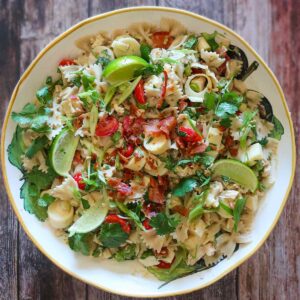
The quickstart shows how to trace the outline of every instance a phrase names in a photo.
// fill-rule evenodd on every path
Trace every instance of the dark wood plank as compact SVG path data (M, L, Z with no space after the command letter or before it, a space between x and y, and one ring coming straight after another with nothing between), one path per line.
M21 61L20 65L22 73L28 65L42 48L56 36L74 24L88 16L88 3L83 4L80 0L72 1L53 0L47 1L30 0L22 3L24 4L24 19L22 23L20 36L21 38ZM28 238L22 230L20 230L20 236L19 251L20 255L19 262L19 299L84 299L86 295L86 285L71 277L59 269L49 261L46 257L42 255Z
M298 219L300 210L299 195L299 170L300 164L298 159L294 185L289 199L277 226L267 241L257 254L240 267L239 295L241 299L299 299L300 288L299 283L299 257L300 250L299 237L299 223ZM299 64L296 59L296 55L300 53L300 40L293 38L298 34L300 27L300 12L299 1L273 1L261 3L257 16L252 13L252 19L246 12L248 22L244 22L243 26L239 28L248 40L252 39L257 49L264 57L282 85L294 123L296 137L299 137L300 119L300 108L298 99L299 87ZM241 0L240 12L248 7L248 12L251 4ZM254 32L262 32L261 36L255 36ZM299 156L299 138L296 138ZM248 28L256 28L251 32Z
M20 27L20 22L22 14L22 9L18 10L19 0L9 1L0 0L0 66L1 64L0 81L1 101L0 116L1 124L3 124L3 120L10 96L19 76L19 65L20 49L19 45ZM17 299L18 293L18 278L17 274L18 270L18 223L8 199L3 183L2 174L1 172L0 199L1 197L0 222L0 272L1 276L0 285L0 299Z

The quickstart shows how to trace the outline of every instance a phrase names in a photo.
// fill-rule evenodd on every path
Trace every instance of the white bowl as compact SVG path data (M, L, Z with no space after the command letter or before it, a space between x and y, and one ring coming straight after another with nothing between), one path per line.
M25 231L39 249L43 253L55 264L71 275L87 283L110 292L129 296L148 297L156 297L183 294L205 287L215 282L237 267L257 251L267 238L277 222L287 200L292 185L295 168L295 138L291 119L283 93L275 76L255 51L238 35L226 27L214 21L186 11L160 7L139 7L119 10L107 13L85 20L71 28L58 37L41 51L22 76L13 93L7 112L2 131L1 154L4 182L13 208L19 220ZM253 242L243 246L229 259L225 259L216 266L210 269L178 280L158 289L161 282L151 276L136 262L128 262L120 263L109 260L105 261L76 254L53 233L46 223L42 223L23 209L23 201L19 198L21 173L9 163L6 150L12 138L16 125L10 118L11 111L19 111L25 104L33 99L35 92L43 83L47 75L54 75L59 61L66 56L75 56L79 51L75 45L75 41L82 37L93 34L103 30L109 31L129 26L132 22L141 22L147 20L158 24L162 17L174 18L179 21L191 31L200 32L212 32L216 30L227 35L235 44L244 50L248 57L249 61L257 60L260 65L254 76L246 80L249 86L261 92L271 101L275 113L282 123L285 129L279 148L279 158L275 184L269 191L261 203L253 225Z

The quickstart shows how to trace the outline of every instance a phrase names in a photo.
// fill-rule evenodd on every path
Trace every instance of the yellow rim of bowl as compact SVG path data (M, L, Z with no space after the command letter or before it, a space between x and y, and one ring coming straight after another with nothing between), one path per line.
M240 36L232 30L225 26L215 21L188 11L178 9L163 7L148 6L144 7L133 7L125 8L101 14L84 20L78 23L61 34L45 47L37 56L22 75L15 88L11 97L4 121L2 130L1 145L1 159L4 182L8 195L10 201L14 211L21 225L26 233L39 250L51 261L57 266L73 277L91 285L109 292L123 296L144 297L164 297L184 294L199 290L216 282L239 266L254 254L263 244L268 237L278 221L289 195L292 185L294 177L296 165L296 151L294 130L293 125L284 95L282 90L274 74L263 60L251 46ZM247 50L253 54L259 62L265 68L275 84L278 91L288 119L291 133L292 153L292 172L288 187L279 210L272 224L265 235L254 249L248 254L232 266L207 283L199 285L193 288L188 289L173 293L171 292L163 292L152 295L148 295L125 293L119 293L118 291L110 289L104 286L90 282L67 269L57 261L48 255L46 251L32 235L22 219L10 190L7 177L5 158L5 140L7 125L15 99L21 84L29 75L32 70L47 51L70 34L85 25L93 22L97 20L104 19L110 16L135 11L147 11L152 10L167 12L171 12L179 14L186 15L199 20L204 21L222 30L231 34L243 43Z

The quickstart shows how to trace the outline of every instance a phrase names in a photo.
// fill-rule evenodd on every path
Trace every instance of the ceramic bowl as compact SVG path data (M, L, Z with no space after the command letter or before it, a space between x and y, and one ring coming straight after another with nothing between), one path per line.
M292 184L295 167L295 149L294 134L291 119L283 93L274 75L265 63L246 41L230 29L216 22L201 16L185 11L160 7L140 7L119 10L110 12L87 19L69 29L54 40L41 51L22 76L13 93L7 112L2 131L1 155L4 180L8 195L14 210L22 226L35 245L55 264L69 274L91 285L113 293L138 297L157 297L182 294L203 288L215 282L236 268L257 251L267 238L277 222L285 204ZM212 32L216 30L226 35L247 54L249 61L257 60L260 65L257 71L247 81L248 86L261 92L271 101L275 113L282 123L285 129L279 148L276 182L261 202L253 224L253 239L251 243L244 245L229 259L225 259L213 268L175 281L158 290L161 283L150 275L135 261L120 263L109 260L101 260L76 254L61 240L57 237L46 223L42 223L23 209L23 201L19 196L21 184L21 173L9 163L6 150L12 138L16 125L10 118L11 111L20 111L25 104L33 99L35 92L43 83L46 76L55 74L58 62L66 56L76 56L79 52L75 45L75 41L85 36L96 34L101 30L109 31L126 27L135 22L142 22L149 19L151 15L151 22L158 24L162 17L172 18L181 22L188 30L198 32Z

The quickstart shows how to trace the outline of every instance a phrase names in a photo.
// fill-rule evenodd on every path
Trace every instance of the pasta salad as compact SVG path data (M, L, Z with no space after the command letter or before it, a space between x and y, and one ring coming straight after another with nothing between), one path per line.
M105 32L77 41L82 53L79 57L66 57L58 63L56 76L47 78L45 83L36 93L36 97L19 112L12 112L12 118L17 125L8 153L10 162L23 173L20 196L24 201L25 210L46 222L64 239L71 249L83 255L115 260L119 262L136 259L161 281L168 282L177 278L212 267L223 259L231 257L240 245L251 241L251 224L260 200L274 181L275 159L279 141L285 129L273 113L272 106L265 96L247 86L246 80L260 65L255 61L249 64L246 54L222 33L190 33L178 22L162 19L160 26L144 23L134 24L128 28L109 34Z

